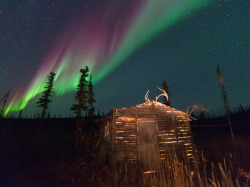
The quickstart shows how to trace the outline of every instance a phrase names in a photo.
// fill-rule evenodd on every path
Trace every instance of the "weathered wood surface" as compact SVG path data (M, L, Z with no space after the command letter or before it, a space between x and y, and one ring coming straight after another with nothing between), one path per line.
M111 141L112 147L112 151L114 155L113 160L114 162L119 159L134 160L138 160L143 159L139 152L142 141L139 136L138 129L138 123L145 122L155 122L157 126L158 146L158 151L153 151L159 153L159 158L164 159L168 156L170 152L174 150L178 156L184 154L191 158L193 157L193 144L191 130L189 123L189 118L186 113L182 112L170 107L160 103L151 102L135 106L115 109L113 111L108 118L105 130L108 131L107 135L104 139Z

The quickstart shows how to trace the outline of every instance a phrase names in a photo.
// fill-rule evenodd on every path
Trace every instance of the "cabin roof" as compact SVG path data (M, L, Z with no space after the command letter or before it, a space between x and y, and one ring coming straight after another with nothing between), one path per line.
M189 119L188 115L187 113L176 109L172 107L166 105L162 103L154 101L149 101L151 102L147 102L133 106L124 107L120 108L113 108L113 110L108 113L107 116L112 115L112 111L114 110L123 111L131 111L130 114L135 113L135 109L140 112L141 111L147 111L147 110L151 113L165 113L165 115L170 114L174 114L184 116L188 118Z
M149 101L151 102L147 102L133 106L124 107L120 108L113 108L116 109L126 109L135 108L135 107L140 109L141 107L141 109L148 108L153 108L157 109L168 110L177 111L186 115L186 113L182 111L176 109L170 106L168 106L162 103L154 101Z

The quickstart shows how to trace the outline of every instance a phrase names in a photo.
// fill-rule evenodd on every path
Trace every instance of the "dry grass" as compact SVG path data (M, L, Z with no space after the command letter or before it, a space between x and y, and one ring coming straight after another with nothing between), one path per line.
M180 162L175 155L173 155L164 161L158 171L154 173L149 174L145 174L138 166L127 164L119 164L119 168L116 169L117 173L115 177L118 178L116 185L119 186L154 186L169 187L167 186L176 187L184 186L191 187L195 186L204 187L212 186L217 187L229 187L242 186L239 182L238 178L233 172L233 168L227 166L226 162L217 164L218 165L210 164L209 166L205 163L198 162L196 159L193 163L184 162ZM244 185L247 186L247 184Z
M179 161L174 154L164 161L163 161L160 168L155 173L145 174L140 164L132 164L124 162L117 163L115 168L111 169L99 161L94 161L87 166L86 168L82 169L79 167L66 170L64 177L70 180L63 180L70 186L79 186L83 185L90 186L126 186L159 187L197 187L195 186L204 187L229 187L248 186L248 180L243 181L239 179L239 173L235 172L231 164L230 164L225 160L221 163L215 164L211 163L209 164L205 162L196 160L192 162L183 161ZM72 180L77 173L79 182L76 185L76 178Z
M8 143L1 142L0 147L4 150L0 155L0 186L89 186L93 187L106 186L110 187L121 186L158 186L163 187L167 186L176 187L194 186L205 187L209 186L220 187L249 186L248 178L250 178L250 166L249 162L250 158L250 140L248 136L236 136L234 145L229 139L220 134L216 137L214 133L210 136L201 134L195 138L198 149L204 150L204 156L199 155L200 159L196 159L191 164L187 161L179 161L174 153L170 154L166 160L162 162L161 166L156 173L145 174L140 164L118 163L116 168L110 168L105 164L94 158L84 160L87 164L83 166L77 162L75 158L84 157L88 157L87 153L77 154L73 153L75 140L73 135L68 135L55 131L55 133L48 133L37 140L32 138L22 143L20 139L13 137L13 141Z

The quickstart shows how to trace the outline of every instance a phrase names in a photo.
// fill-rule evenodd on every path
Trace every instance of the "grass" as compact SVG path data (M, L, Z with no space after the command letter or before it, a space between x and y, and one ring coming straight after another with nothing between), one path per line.
M119 179L115 181L117 186L156 186L169 187L167 186L176 187L185 186L189 187L198 186L202 187L213 186L223 186L228 187L241 186L238 177L234 172L232 168L227 166L226 161L223 163L214 164L212 163L208 166L206 163L196 160L192 163L180 162L174 154L169 157L164 161L158 171L154 173L148 174L144 174L140 167L126 163L120 164L118 169L116 178ZM106 184L102 184L105 186L110 186Z
M166 160L161 163L161 166L156 173L145 174L140 165L121 162L114 168L110 168L104 163L96 159L91 153L84 151L80 153L74 152L75 144L74 134L62 131L59 131L55 128L44 133L38 138L35 136L25 136L26 131L16 130L8 140L1 136L0 146L2 150L0 154L0 186L99 186L162 186L169 186L173 187L188 186L198 186L205 187L209 186L218 187L248 186L250 175L247 171L250 171L250 137L241 134L235 135L235 143L232 143L230 138L227 134L199 133L194 133L194 140L196 147L198 158L192 163L185 161L179 161L174 153L170 154Z
M140 164L133 164L126 162L122 162L117 163L115 168L110 168L105 164L100 161L93 159L86 167L81 167L80 164L76 164L69 168L65 168L62 177L58 179L60 184L68 184L65 186L82 186L80 185L91 186L145 186L178 187L182 186L193 187L197 186L202 187L232 187L243 186L247 187L249 184L248 179L240 174L242 174L239 166L241 162L238 163L239 160L234 158L232 155L240 153L236 151L244 151L246 147L243 141L239 138L234 146L239 146L239 149L234 149L234 152L227 158L222 158L222 154L214 158L214 161L208 160L205 155L200 156L192 162L185 160L182 161L178 160L176 154L172 153L162 162L160 167L155 173L145 174ZM227 147L229 144L224 144L227 152L231 147ZM219 144L210 144L210 148ZM211 156L212 154L205 152L205 154ZM216 152L212 153L216 156ZM219 151L223 153L223 150Z

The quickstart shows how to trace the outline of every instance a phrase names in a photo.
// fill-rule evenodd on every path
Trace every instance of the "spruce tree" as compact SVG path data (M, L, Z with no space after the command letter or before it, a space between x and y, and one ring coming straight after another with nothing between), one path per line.
M165 105L170 106L171 106L170 101L170 95L168 86L165 80L162 84L162 89L165 90L168 95L168 101L164 96L163 102Z
M227 114L231 112L230 107L228 100L227 94L226 91L224 84L224 82L222 74L218 65L216 71L218 78L219 83L221 90L221 95L223 100L225 113Z
M218 65L216 71L219 83L221 90L221 94L224 104L224 108L226 116L228 120L228 124L230 129L231 136L234 143L234 136L233 132L232 127L230 116L230 114L231 112L229 103L226 91L224 84L224 80L221 72L219 67Z
M38 102L37 103L38 105L36 106L42 108L42 111L41 118L44 118L46 114L46 112L48 108L49 103L53 101L51 99L54 93L53 89L54 83L54 79L56 74L53 72L49 72L51 73L47 76L48 78L48 82L47 80L46 84L44 88L44 91L42 92L42 96L40 97Z
M76 117L81 118L82 116L82 112L88 110L87 102L88 98L88 84L87 77L89 76L88 72L89 72L88 66L84 67L86 68L81 68L80 71L80 78L77 87L77 92L75 96L75 101L76 99L77 104L73 104L71 108L71 109L76 115Z
M90 78L88 86L88 103L89 105L88 116L93 117L94 117L94 110L95 112L94 104L96 101L94 98L94 94L92 80L92 76L90 76Z

